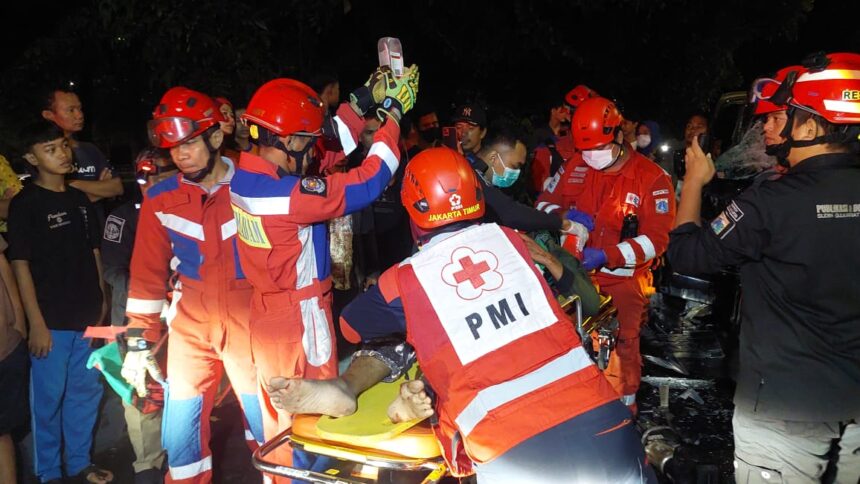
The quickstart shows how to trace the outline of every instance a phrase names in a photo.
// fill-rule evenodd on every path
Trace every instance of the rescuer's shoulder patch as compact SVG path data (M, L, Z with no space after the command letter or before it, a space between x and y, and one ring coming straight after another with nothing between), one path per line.
M322 196L326 196L327 192L327 188L325 180L319 177L306 177L301 179L300 190L303 193Z
M725 212L722 213L712 221L710 225L713 232L721 239L725 237L734 227L734 222L729 218Z

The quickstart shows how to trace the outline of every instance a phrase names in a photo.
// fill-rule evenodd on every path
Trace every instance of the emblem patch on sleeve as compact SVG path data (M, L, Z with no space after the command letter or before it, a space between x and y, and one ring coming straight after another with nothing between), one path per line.
M626 196L625 203L628 204L638 207L640 206L640 198L637 194L630 192L628 192Z
M106 220L103 235L104 240L117 243L121 243L122 233L124 225L126 221L123 219L110 214Z
M734 222L731 221L724 211L716 218L711 222L711 228L715 234L721 239L725 237L734 227Z
M327 188L325 180L318 177L306 177L301 179L300 191L303 193L315 195L326 196Z
M660 198L655 200L655 209L656 213L661 214L667 214L669 211L669 200L666 198Z

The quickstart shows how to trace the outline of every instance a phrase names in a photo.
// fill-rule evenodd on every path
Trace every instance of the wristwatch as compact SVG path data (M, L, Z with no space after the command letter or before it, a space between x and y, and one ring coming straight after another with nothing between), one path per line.
M148 341L142 338L136 338L129 342L129 350L134 351L142 351L150 349L150 345Z

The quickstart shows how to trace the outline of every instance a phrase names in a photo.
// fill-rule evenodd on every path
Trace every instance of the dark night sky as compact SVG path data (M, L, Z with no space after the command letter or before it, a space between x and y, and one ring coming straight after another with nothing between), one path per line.
M296 55L281 57L294 63L292 67L268 69L279 74L301 77L309 71L335 70L340 77L343 94L363 80L376 63L375 42L380 36L393 35L402 38L406 60L421 65L421 100L432 100L443 114L451 104L476 96L491 107L491 114L510 111L518 115L543 114L550 99L557 99L572 86L584 82L604 94L618 99L627 111L664 122L664 131L677 131L687 113L698 108L711 106L721 92L746 89L752 79L798 61L812 51L860 51L860 32L849 2L830 0L791 0L702 2L678 0L608 0L600 2L494 2L484 1L456 2L428 0L371 2L328 0L333 13L321 16L323 25L296 46L294 33L312 30L318 15L309 10L324 5L278 2L285 8L305 9L295 16L272 19L267 26L272 42L267 49L292 48ZM3 19L14 19L17 34L8 27L2 31L0 81L16 76L48 77L51 73L80 81L89 125L104 119L96 138L116 138L103 126L129 126L126 132L139 131L151 107L166 87L144 68L128 83L120 76L111 76L114 85L108 91L92 73L91 65L105 64L98 49L73 52L82 62L70 71L66 52L33 74L22 60L22 52L30 52L46 38L68 31L72 15L97 16L97 6L114 8L124 3L116 0L93 0L55 4L39 0L26 2L7 2L1 7ZM263 80L250 75L207 85L196 76L180 72L173 77L178 82L243 101ZM177 2L126 0L137 8L168 5L196 15L199 9L219 5L226 11L249 3L222 0ZM248 25L234 19L239 37L229 37L229 26L214 26L215 35L230 39L225 57L259 58L258 45L236 46ZM174 34L167 25L164 33L151 23L134 48L143 49ZM259 7L237 8L237 18L265 9L278 15L269 2L259 2ZM8 107L0 117L0 136L6 135L1 127L13 124L9 118L16 115ZM0 83L2 101L18 97L7 90L14 82ZM28 79L10 79L20 85L29 86ZM803 14L802 7L811 5L813 10ZM39 55L48 58L57 53L45 52Z

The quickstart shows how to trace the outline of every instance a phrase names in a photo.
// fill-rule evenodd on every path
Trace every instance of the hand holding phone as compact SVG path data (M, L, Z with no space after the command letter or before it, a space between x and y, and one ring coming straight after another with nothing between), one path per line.
M711 137L706 131L698 135L698 143L703 152L709 153L711 146Z
M462 149L459 138L458 133L455 127L450 126L446 126L441 128L442 134L442 141L443 145L462 153Z

